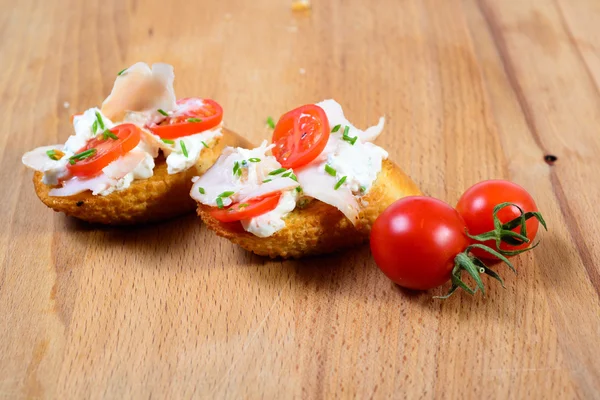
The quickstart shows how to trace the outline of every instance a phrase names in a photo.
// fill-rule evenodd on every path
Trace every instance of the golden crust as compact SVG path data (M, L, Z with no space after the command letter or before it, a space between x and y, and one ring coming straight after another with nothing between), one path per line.
M367 242L372 225L378 216L392 203L402 197L422 194L415 183L397 166L389 160L385 160L382 165L382 170L370 191L363 199L366 205L359 214L359 222L356 227L337 209L325 203L314 200L303 209L297 208L285 217L286 227L267 238L261 238L243 230L240 223L221 223L210 215L211 207L199 203L197 211L204 223L218 235L226 238L246 249L260 255L273 257L296 258L311 255L333 252L346 247L354 246Z
M52 187L42 182L43 173L35 172L33 178L36 193L43 203L54 210L89 222L113 225L122 225L152 222L167 219L190 212L194 209L195 205L189 194L192 184L192 178L203 173L212 166L221 153L224 141L217 139L211 147L203 152L196 166L180 173L168 175L165 158L161 154L155 161L154 175L148 179L133 181L128 189L104 196L94 195L88 191L73 196L61 197L50 196L49 192Z

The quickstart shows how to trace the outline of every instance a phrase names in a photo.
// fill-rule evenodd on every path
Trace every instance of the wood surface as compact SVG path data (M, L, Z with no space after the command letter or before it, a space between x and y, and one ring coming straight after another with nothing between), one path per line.
M427 398L593 399L600 394L600 216L597 208L600 197L600 2L593 0L316 0L310 12L292 12L289 1L272 1L0 0L0 121L0 182L0 398L302 398ZM393 285L375 266L367 246L333 256L281 262L253 256L208 232L194 215L156 225L124 229L89 226L48 210L35 198L30 173L20 163L21 154L34 147L64 141L70 131L69 115L100 103L109 92L117 71L140 60L174 64L177 96L215 97L224 107L226 125L256 144L270 135L264 120L298 105L332 97L342 103L350 120L364 128L384 113L389 121L379 142L427 193L454 204L465 188L486 178L509 178L531 191L550 226L538 250L516 258L518 276L501 267L507 289L491 284L487 297L459 294L446 301L431 299L443 289L425 293L406 292ZM543 160L549 154L559 157L552 167Z

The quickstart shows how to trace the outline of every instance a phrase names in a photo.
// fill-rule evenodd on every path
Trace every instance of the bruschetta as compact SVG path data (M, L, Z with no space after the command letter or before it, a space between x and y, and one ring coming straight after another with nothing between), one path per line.
M54 210L90 222L114 225L150 222L169 218L192 211L196 204L187 196L192 184L192 177L201 175L218 159L223 146L222 107L213 100L196 98L176 99L173 87L174 75L173 67L167 64L155 64L151 67L144 63L137 63L118 74L112 90L100 108L92 108L72 117L73 132L64 144L40 147L25 154L22 159L24 164L35 171L33 181L36 193L43 203Z
M221 236L259 255L274 257L293 258L332 252L366 242L375 219L392 203L402 197L421 194L419 188L398 166L388 159L388 152L371 142L383 131L385 119L381 118L378 124L363 131L353 126L345 117L341 106L332 99L319 103L302 106L283 115L275 128L271 145L266 142L254 149L227 147L217 161L204 175L195 178L190 195L198 204L197 212L207 226Z

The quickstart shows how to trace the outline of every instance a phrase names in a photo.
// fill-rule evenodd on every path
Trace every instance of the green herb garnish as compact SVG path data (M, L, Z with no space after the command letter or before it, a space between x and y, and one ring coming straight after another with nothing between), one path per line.
M253 162L259 162L262 160L259 158L249 158L248 161Z
M168 117L169 116L168 113L161 109L158 109L157 111L164 116Z
M167 144L169 144L173 145L175 142L173 140L161 138L161 141Z
M333 133L337 132L341 127L341 125L339 124L335 126L334 126L332 130L330 131Z
M240 165L238 161L235 161L233 169L233 175L236 176L241 176L241 172Z
M185 144L184 141L180 141L180 146L183 154L187 159L188 155L188 152Z
M117 75L120 76L128 69L126 68L124 69L120 71L119 71Z
M325 170L328 174L332 176L336 176L337 171L333 168L327 164L325 166Z
M201 142L205 148L209 148L209 146L203 141L201 141Z
M58 153L57 155L56 150L53 149L51 150L46 151L46 153L50 159L54 160L55 161L59 160Z
M293 180L297 182L298 182L297 177L296 178L295 174L292 173L289 177Z
M218 197L223 198L229 197L235 193L234 191L226 191L218 195Z
M347 177L348 176L343 176L336 184L334 187L335 190L338 190L345 181L346 181Z
M98 111L95 112L97 123L98 121L98 125L102 131L103 129L104 131L105 127L102 117Z
M272 129L276 128L275 127L275 123L272 117L270 116L268 116L266 121L267 125Z
M361 193L367 192L366 191L366 187L361 185L360 188L359 187Z
M266 179L261 182L266 183L267 183L273 180L271 179Z
M286 169L284 168L281 168L277 169L273 171L272 171L267 175L277 175L282 173L286 171Z
M97 131L98 127L98 122L96 119L92 125L91 130L92 128L92 132L94 135Z
M349 126L345 126L343 133L342 139L348 142L353 146L358 138L358 136L352 138L348 136L349 130Z
M203 187L199 187L198 190L200 194L205 194L205 189Z
M243 204L239 204L237 208L238 208L238 209L247 207L250 205L247 203L241 203Z
M303 191L301 187L299 186L298 186L295 188L298 193L301 193Z
M202 119L194 118L189 118L188 117L187 122L193 123L197 123L202 122Z
M290 171L286 172L286 173L281 176L283 177L289 177L292 173L292 171Z
M74 155L69 158L69 163L70 161L71 165L75 164L75 162L85 159L96 154L96 150L95 148L91 148L80 153Z
M218 208L222 209L223 207L223 202L221 198L222 197L218 197L217 196L216 201Z
M103 138L104 140L108 140L108 138L110 138L114 140L118 140L119 139L118 136L117 136L109 130L108 129L103 132Z

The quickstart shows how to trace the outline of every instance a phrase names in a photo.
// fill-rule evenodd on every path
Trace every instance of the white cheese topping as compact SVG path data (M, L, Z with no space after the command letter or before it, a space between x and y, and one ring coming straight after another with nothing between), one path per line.
M331 130L340 125L336 132L332 132L325 148L319 156L307 165L296 170L296 174L306 196L312 197L338 208L354 224L357 220L360 206L356 198L363 196L368 193L382 168L382 160L388 158L388 153L380 147L368 142L375 139L382 131L384 123L384 118L380 118L379 124L362 131L355 127L345 118L341 106L333 100L326 100L316 104L325 110Z
M318 157L305 166L294 170L304 196L311 197L338 208L353 223L357 223L359 211L364 202L361 198L368 193L382 168L382 160L388 158L388 152L371 143L383 130L385 119L380 117L379 123L363 131L355 127L345 118L341 106L333 100L326 100L318 104L326 113L330 128L340 125L336 132L331 133L325 148ZM273 156L267 154L273 146L263 142L262 146L251 150L227 148L213 167L200 178L195 178L195 184L190 195L202 204L216 207L219 194L233 191L233 195L220 198L223 207L276 191L282 192L278 205L274 210L248 220L241 221L243 228L259 237L268 237L285 227L285 216L293 210L299 197L298 193L294 188L298 185L292 179L283 177L284 173L273 177L267 173L281 167ZM233 174L234 165L253 157L260 158L262 162L245 166L241 177ZM262 183L265 179L273 178L271 182Z
M212 142L216 139L222 137L221 125L217 128L199 133L175 139L173 145L167 145L170 151L164 151L168 155L166 159L169 174L175 174L186 170L195 165L200 157L203 150L209 147ZM182 143L183 141L187 154L184 154Z
M296 207L297 193L295 190L285 190L282 194L276 208L262 215L249 219L241 221L243 228L247 231L259 237L268 237L285 227L285 223L284 218Z
M235 203L245 202L252 199L278 192L282 194L276 209L257 217L242 221L242 227L260 237L268 237L285 226L284 217L295 208L297 193L298 182L292 179L292 171L285 170L272 174L283 168L272 155L266 155L272 146L268 146L265 140L259 148L249 149L227 147L213 166L203 176L194 178L194 185L191 191L191 197L200 203L214 207L219 205L219 198L223 208Z

